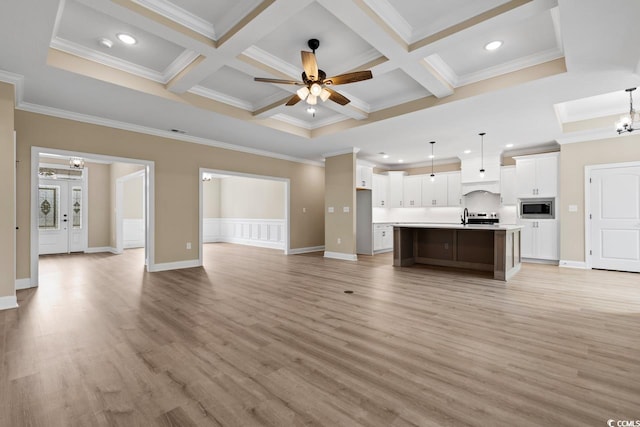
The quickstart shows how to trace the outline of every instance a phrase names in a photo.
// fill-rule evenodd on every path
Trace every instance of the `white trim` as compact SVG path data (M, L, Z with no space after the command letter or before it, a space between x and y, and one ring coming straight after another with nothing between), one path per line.
M21 290L37 287L32 283L31 278L25 278L21 279L16 279L15 284L15 290Z
M288 115L284 113L273 114L270 118L284 122L307 130L314 130L326 126L344 121L350 119L350 117L338 114L328 117L325 119L312 122L305 122L305 121Z
M555 260L551 260L534 258L524 258L523 256L522 261L523 262L535 264L541 264L554 265L558 266L559 265L559 261Z
M19 307L18 306L17 301L17 297L15 296L8 296L4 297L0 297L0 310L14 309Z
M458 77L457 87L463 86L485 80L502 75L520 70L561 58L564 56L562 50L557 47L540 52L524 57L475 72L469 73Z
M242 109L246 111L253 111L253 107L252 103L240 99L202 86L195 86L187 92L200 96L220 102ZM280 99L281 95L278 94Z
M573 132L568 136L557 138L556 140L560 145L606 139L621 138L637 134L628 133L618 134L612 126L610 127Z
M590 184L592 171L600 169L607 169L627 167L635 167L640 166L640 161L634 161L632 162L626 162L602 164L585 165L584 170L584 239L585 245L584 249L585 253L585 268L590 269L592 268L592 257L589 252L591 247L591 225L589 216L591 212L591 186Z
M300 76L299 67L282 60L278 57L271 54L255 46L251 46L242 52L242 54L256 61L280 72L283 73L293 80L299 81Z
M457 86L459 78L457 74L453 70L439 55L434 53L434 54L428 56L423 59L426 63L434 69L450 86L455 87Z
M364 0L365 4L370 8L399 36L408 44L411 43L413 37L414 29L394 7L386 0Z
M573 261L569 260L560 260L559 262L559 266L562 267L566 268L583 269L587 269L586 262Z
M148 268L149 272L158 272L172 270L188 268L201 267L202 263L197 259L189 260L173 262L165 263L156 263L152 268Z
M19 105L22 101L23 97L24 79L23 75L13 73L6 71L0 69L0 81L14 85L15 97L15 106Z
M123 252L118 252L117 248L106 246L102 247L93 247L87 248L84 252L89 254L94 253L105 253L120 254Z
M166 18L204 36L216 41L216 32L213 24L166 0L131 0L135 3L157 13Z
M202 237L204 243L217 243L221 242L238 244L284 250L285 246L284 238L286 233L284 231L286 224L285 219L257 219L235 218L203 218L203 230Z
M157 136L164 138L183 141L225 149L233 151L247 153L272 158L323 167L325 166L322 162L314 161L252 148L239 146L208 139L180 134L174 132L156 129L103 118L73 112L29 103L21 103L16 109L87 123L145 134Z
M115 210L116 238L116 253L123 253L125 247L144 247L144 242L135 246L127 246L124 242L124 231L123 206L123 186L126 181L140 177L144 178L143 179L143 216L142 220L146 223L146 206L145 199L146 201L145 193L146 189L145 180L145 170L143 169L118 178L116 179L115 198L116 205ZM143 222L143 229L145 225Z
M355 254L350 254L337 252L325 251L324 253L324 257L326 258L342 260L351 261L357 261L357 255Z
M326 246L322 245L320 246L307 247L297 248L292 249L289 251L289 255L293 255L309 253L316 252L324 251Z
M196 52L191 50L185 49L182 53L175 58L167 67L162 74L164 79L168 82L170 81L201 55Z

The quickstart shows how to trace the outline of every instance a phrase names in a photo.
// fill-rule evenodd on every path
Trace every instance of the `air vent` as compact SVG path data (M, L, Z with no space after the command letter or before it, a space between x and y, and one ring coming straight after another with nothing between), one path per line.
M171 132L180 134L184 134L188 133L186 131L174 128L170 129Z

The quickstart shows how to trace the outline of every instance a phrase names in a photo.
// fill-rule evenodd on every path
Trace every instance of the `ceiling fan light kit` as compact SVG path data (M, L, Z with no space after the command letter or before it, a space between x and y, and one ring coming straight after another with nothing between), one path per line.
M327 78L326 73L318 68L315 53L320 44L319 39L310 39L307 43L312 52L305 51L301 51L301 56L303 68L302 77L302 81L285 80L255 77L254 81L278 84L297 85L302 86L284 105L291 106L296 104L300 101L305 101L310 105L316 105L318 96L323 102L331 100L341 105L345 105L349 103L349 99L328 87L343 84L353 83L373 78L370 70L347 73Z

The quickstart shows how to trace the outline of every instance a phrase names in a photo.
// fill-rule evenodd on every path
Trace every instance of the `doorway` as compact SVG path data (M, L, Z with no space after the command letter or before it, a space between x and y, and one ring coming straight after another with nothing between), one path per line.
M202 266L203 243L223 242L241 244L282 250L286 256L290 251L290 240L289 199L290 183L288 178L273 177L201 168L199 184L199 261Z
M586 246L587 253L588 267L593 268L634 272L640 272L640 162L603 165L587 167L587 201L586 235L589 239Z
M49 250L44 249L42 253L62 253L77 252L105 252L118 253L116 238L115 200L115 179L136 172L141 174L143 189L142 201L144 213L143 225L144 259L144 265L148 271L156 271L153 230L155 222L154 193L154 162L152 161L38 147L31 147L31 181L30 274L29 283L21 283L20 288L39 286L39 278L40 234L44 244L47 240L47 230L39 227L42 219L43 225L69 233L68 246L64 247L63 238L50 238L54 242ZM58 159L52 163L65 163L69 166L71 157L82 161L80 167L71 168L73 172L83 169L84 187L76 188L77 179L56 179L55 183L48 181L48 177L40 175L40 163L43 156L48 159ZM74 224L79 224L85 234L80 238L74 237ZM91 172L85 165L85 161L95 166L96 171L102 168L101 174ZM60 208L54 219L52 207L55 202ZM44 205L47 215L40 209L43 207L41 197L49 197ZM61 206L70 206L65 200L72 204L66 213ZM97 191L93 186L105 185ZM80 207L72 206L79 200ZM76 245L83 240L82 247ZM65 223L68 229L64 230Z
M39 254L57 254L86 251L87 245L87 218L85 206L87 205L86 176L83 170L76 174L70 174L64 175L65 172L75 172L62 170L60 175L60 169L41 165L38 192L38 210Z

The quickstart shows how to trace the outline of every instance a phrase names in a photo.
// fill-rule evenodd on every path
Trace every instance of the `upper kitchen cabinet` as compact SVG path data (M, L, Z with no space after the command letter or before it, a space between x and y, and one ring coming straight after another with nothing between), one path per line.
M501 168L501 204L504 206L509 205L513 205L517 204L516 187L516 171L515 166L506 166Z
M389 177L388 186L388 208L399 208L403 207L404 189L404 177L407 173L403 171L391 171L387 173Z
M439 206L447 206L447 175L441 174L436 174L432 182L430 175L422 175L421 192L421 196L422 206L426 207Z
M384 208L389 207L388 197L389 193L389 176L380 174L373 174L372 195L372 206Z
M500 180L500 156L496 154L486 154L483 158L477 157L466 158L462 159L461 182L465 184L467 183L490 182L496 182ZM485 169L485 174L484 178L480 178L480 169Z
M462 206L462 197L461 176L461 172L453 172L447 174L447 206Z
M357 164L356 169L356 188L365 189L372 189L373 173L373 167L366 165L361 164Z
M420 175L415 175L413 176L406 176L404 179L404 202L403 207L422 207L422 181L423 177Z
M536 155L515 157L516 163L516 196L520 198L543 197L556 197L558 184L558 161L559 153L555 152Z

